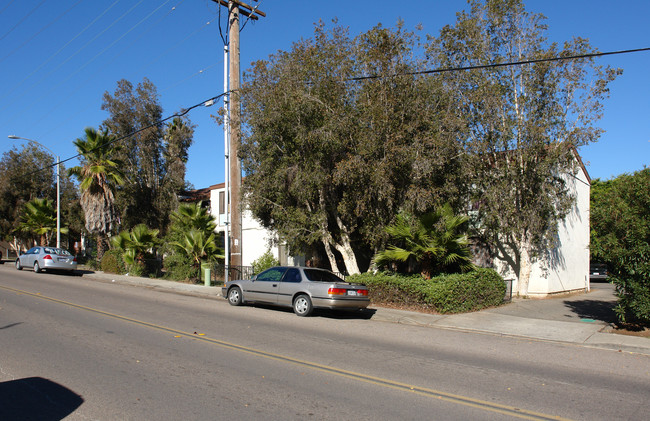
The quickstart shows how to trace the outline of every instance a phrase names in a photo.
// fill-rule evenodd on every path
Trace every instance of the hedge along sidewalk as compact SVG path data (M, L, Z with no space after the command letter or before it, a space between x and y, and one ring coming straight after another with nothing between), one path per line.
M426 280L419 275L402 275L380 272L375 274L367 273L348 277L345 281L365 284L369 290L371 300L379 304L384 303L391 305L402 305L425 310L432 310L442 314L468 312L496 306L503 304L506 291L506 283L500 275L492 269L478 268L474 271L461 274L452 274L442 275Z

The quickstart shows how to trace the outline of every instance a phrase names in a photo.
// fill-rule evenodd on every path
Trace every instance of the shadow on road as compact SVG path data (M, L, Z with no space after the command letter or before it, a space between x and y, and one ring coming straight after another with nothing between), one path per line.
M314 313L315 316L319 316L332 319L337 319L341 320L346 319L356 319L367 320L371 319L376 312L376 309L349 310L337 310L317 309Z
M350 319L366 320L371 319L376 312L376 309L347 310L343 309L339 310L334 310L318 308L314 310L311 317L320 317L343 320ZM247 303L244 305L273 311L288 313L293 313L293 308L276 306L260 303Z
M79 395L59 384L40 377L27 378L3 382L0 383L0 420L31 420L56 421L61 420L73 413L84 401Z

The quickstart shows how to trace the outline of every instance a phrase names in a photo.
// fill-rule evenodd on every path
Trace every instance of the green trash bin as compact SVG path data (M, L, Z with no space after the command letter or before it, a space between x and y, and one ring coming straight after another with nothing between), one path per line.
M201 263L201 277L203 278L205 287L206 286L211 286L211 264L207 262L203 262L205 263Z

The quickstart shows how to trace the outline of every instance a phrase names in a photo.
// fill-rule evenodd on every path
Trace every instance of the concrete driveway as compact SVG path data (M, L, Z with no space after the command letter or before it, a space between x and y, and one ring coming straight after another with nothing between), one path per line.
M485 312L544 320L593 323L604 325L610 325L616 321L614 310L616 303L615 289L614 285L606 282L591 282L591 292L566 295L560 295L543 299L526 299L516 298L510 303L496 308L485 310Z

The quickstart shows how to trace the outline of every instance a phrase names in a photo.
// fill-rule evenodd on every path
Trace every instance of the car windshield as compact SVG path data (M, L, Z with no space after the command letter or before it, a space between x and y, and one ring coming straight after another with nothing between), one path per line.
M311 269L304 269L304 272L308 280L316 282L343 282L343 280L331 272L323 270Z

